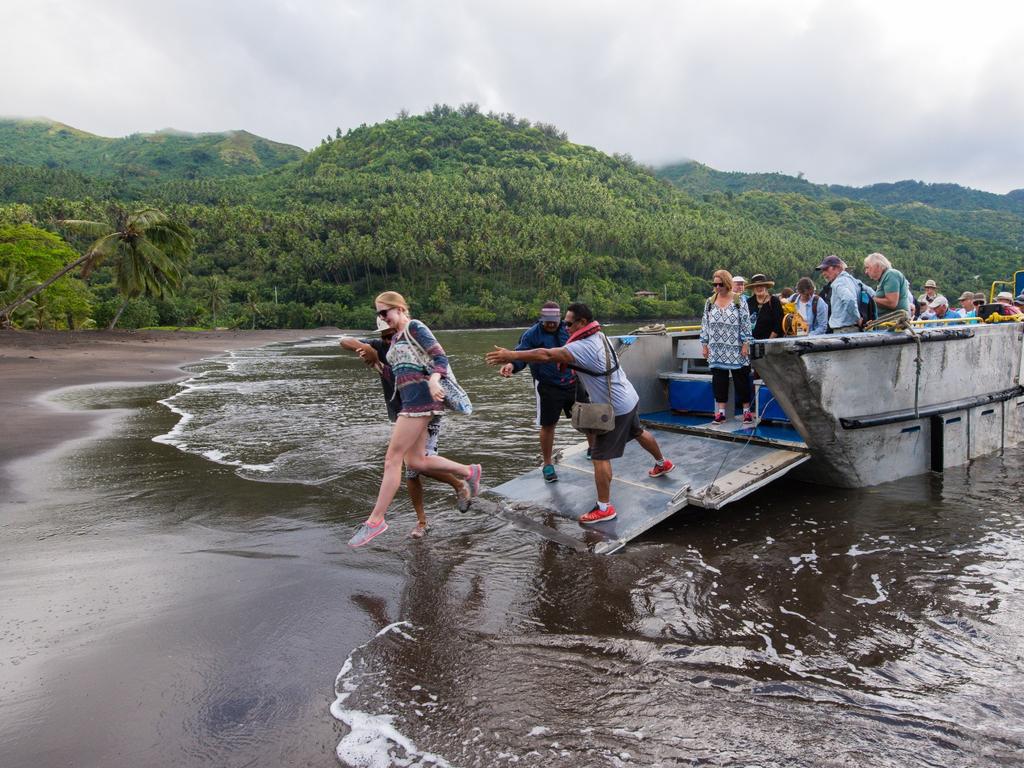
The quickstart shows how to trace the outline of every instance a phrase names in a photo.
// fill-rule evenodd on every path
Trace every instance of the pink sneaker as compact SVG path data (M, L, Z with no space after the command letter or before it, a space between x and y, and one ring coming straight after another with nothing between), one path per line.
M670 473L675 467L673 463L668 459L664 459L663 464L660 466L656 464L648 473L650 477L658 477Z
M470 467L470 475L467 480L470 490L470 497L475 498L480 494L480 483L482 475L482 466L479 464L472 464Z
M606 510L602 511L597 505L589 512L577 518L581 524L590 524L612 520L616 517L616 512L614 506L609 504Z

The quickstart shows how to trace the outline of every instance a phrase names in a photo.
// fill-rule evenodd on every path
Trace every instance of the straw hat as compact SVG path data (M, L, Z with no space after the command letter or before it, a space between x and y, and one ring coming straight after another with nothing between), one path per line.
M764 274L758 273L753 276L747 286L749 288L753 288L762 286L770 288L775 286L775 282L767 278Z

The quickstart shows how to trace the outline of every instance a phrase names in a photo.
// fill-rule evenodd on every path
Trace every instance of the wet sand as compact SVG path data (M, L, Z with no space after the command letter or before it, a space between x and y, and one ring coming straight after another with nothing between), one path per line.
M339 727L327 713L332 676L350 648L364 640L368 631L346 611L323 616L323 606L349 602L352 592L382 581L334 564L328 552L341 545L322 524L277 524L273 511L310 505L330 509L332 498L292 487L249 483L212 463L153 444L148 425L138 435L131 416L138 408L112 388L112 407L74 411L47 400L49 392L80 385L171 383L190 376L182 367L227 351L340 333L336 328L310 330L188 332L0 332L0 539L4 540L0 640L0 764L17 768L42 765L96 766L290 764L333 765ZM302 649L286 684L264 671L296 653ZM302 634L318 624L325 640L311 653ZM268 521L250 530L249 512L263 504ZM175 476L188 478L184 486L163 484ZM160 420L176 418L157 405Z
M147 331L0 331L0 422L3 438L0 442L0 496L10 491L9 464L57 446L62 442L86 436L102 418L101 413L63 410L42 401L47 392L67 387L110 382L152 382L175 381L186 377L182 366L228 351L256 347L271 343L339 333L336 328L315 330Z

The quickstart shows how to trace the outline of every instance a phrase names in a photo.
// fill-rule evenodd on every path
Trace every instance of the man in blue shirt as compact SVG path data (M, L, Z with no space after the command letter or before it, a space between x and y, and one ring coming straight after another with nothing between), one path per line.
M553 463L552 453L556 426L562 414L570 418L574 402L590 402L586 392L571 369L562 369L555 363L530 362L529 367L533 377L537 408L537 423L540 429L540 444L543 460L543 476L548 483L558 480ZM562 347L567 343L570 334L562 321L560 307L556 302L550 301L543 304L538 321L523 333L515 350L550 349ZM508 362L500 368L500 374L507 378L527 367L527 363L519 361Z
M830 333L850 333L860 331L861 318L858 307L858 283L846 269L846 265L838 256L829 255L816 268L830 284L829 314L828 325Z
M936 320L955 319L963 319L962 313L958 310L949 308L948 300L943 295L938 295L932 301L928 303L928 309L922 314L920 319L925 320L938 319Z

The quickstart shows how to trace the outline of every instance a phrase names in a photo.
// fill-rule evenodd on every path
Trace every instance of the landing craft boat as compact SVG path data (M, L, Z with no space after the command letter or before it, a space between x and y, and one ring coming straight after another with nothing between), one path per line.
M1024 442L1024 324L983 308L984 321L913 322L909 329L833 335L786 337L752 343L757 424L714 424L710 372L701 354L698 327L611 337L623 367L640 396L640 415L645 427L654 431L664 454L676 461L676 471L664 477L648 478L649 456L633 441L615 462L612 495L619 517L584 529L575 520L594 505L593 474L584 443L563 452L556 464L560 482L548 484L538 468L492 490L506 499L509 512L531 520L540 533L571 546L608 554L686 506L717 509L742 498L786 474L803 481L849 488L862 487L958 465ZM1014 275L1014 296L1024 291L1024 270ZM535 523L540 509L544 522Z

